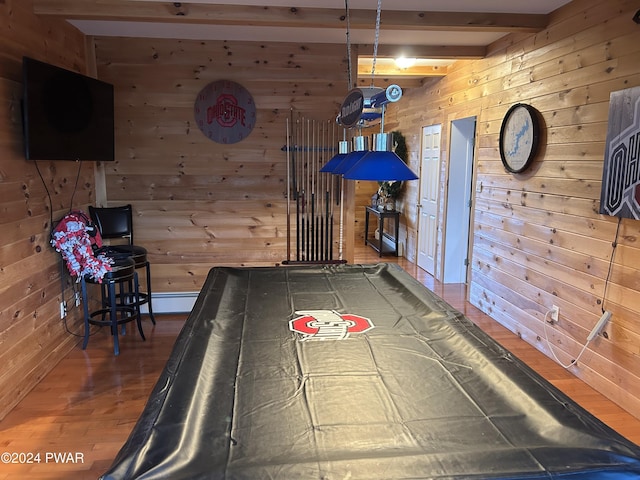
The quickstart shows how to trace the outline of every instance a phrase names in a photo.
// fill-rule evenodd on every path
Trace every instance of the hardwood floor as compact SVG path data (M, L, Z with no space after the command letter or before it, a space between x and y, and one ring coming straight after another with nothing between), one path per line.
M157 325L153 326L148 319L143 321L147 342L142 342L132 324L121 341L121 355L115 358L106 328L90 339L89 347L84 351L78 346L43 379L10 414L0 422L0 452L22 454L16 460L39 460L39 463L20 464L0 464L0 479L95 479L106 470L131 431L163 367L187 315L157 315ZM384 257L384 261L396 261L409 273L468 317L514 354L602 421L636 443L640 443L640 421L591 388L465 301L465 285L444 285L436 281L428 274L402 258ZM376 263L381 260L371 249L362 247L357 250L356 263Z

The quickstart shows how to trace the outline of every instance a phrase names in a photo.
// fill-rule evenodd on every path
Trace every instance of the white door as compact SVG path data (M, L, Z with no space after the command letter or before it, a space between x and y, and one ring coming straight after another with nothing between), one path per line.
M438 208L437 204L439 185L440 146L441 136L441 125L432 125L422 129L420 185L419 220L418 233L418 266L432 275L435 275L435 266L437 239L437 218Z
M451 123L450 133L451 131L448 181L444 243L443 283L466 283L467 273L471 211L472 205L472 180L474 156L474 144L476 121L475 116L463 119L456 120Z

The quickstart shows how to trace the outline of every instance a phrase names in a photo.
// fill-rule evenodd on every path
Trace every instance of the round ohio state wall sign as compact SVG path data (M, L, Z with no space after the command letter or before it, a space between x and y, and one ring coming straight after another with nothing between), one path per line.
M218 143L231 144L239 142L248 136L254 128L256 120L256 108L251 94L241 85L235 82L227 80L218 80L207 85L198 94L194 104L194 114L197 125L206 137Z

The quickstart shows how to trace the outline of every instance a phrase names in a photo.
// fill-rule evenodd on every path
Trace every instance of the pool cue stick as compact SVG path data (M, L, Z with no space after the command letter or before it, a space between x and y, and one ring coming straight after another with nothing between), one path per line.
M329 208L329 191L328 174L323 175L323 190L324 194L323 203L324 210L323 227L323 258L325 261L329 260L328 252L329 238L328 212ZM329 124L326 122L323 126L323 154L325 163L331 158L330 151L330 131Z
M295 175L296 179L296 260L301 261L301 193L300 188L301 184L300 173L300 155L299 151L300 141L300 137L299 118L295 125L297 125L296 132L296 140L294 148L296 167Z
M329 260L328 253L328 232L329 234L328 225L328 218L327 214L328 210L328 206L329 180L328 174L323 175L323 187L324 197L323 201L324 205L324 241L323 256L324 260ZM330 123L325 123L324 146L323 151L324 161L324 165L332 157L330 144L331 140L331 134Z
M319 257L322 260L326 260L326 254L324 256L325 242L324 213L325 212L324 203L325 198L324 194L325 184L325 174L319 174L320 182L320 186L319 191L321 195L320 208L320 234ZM326 133L324 123L320 123L319 126L320 145L319 162L319 169L323 162L326 152L326 141L325 137Z
M332 220L331 224L332 232L332 258L334 258L334 254L333 249L337 246L339 246L339 239L336 241L334 240L336 232L334 231L336 224L336 216L338 219L338 225L339 223L339 215L335 215L335 210L340 204L340 191L341 175L332 175L332 193L333 197L332 202ZM342 132L342 140L346 140L346 131L343 127Z
M344 180L341 176L340 181L340 203L339 226L339 260L343 260L343 247L344 225Z
M334 215L332 210L330 218L330 237L331 241L329 247L329 255L330 259L333 259L333 255L334 241L333 242L334 234Z
M303 142L303 125L300 118L298 118L297 143L296 149L298 154L297 157L297 167L298 189L298 197L300 229L298 233L299 240L298 245L299 254L298 255L298 260L302 260L304 257L304 188L304 178L303 174L304 170L304 152L301 150Z
M291 182L291 162L290 122L288 117L286 120L286 150L287 152L286 157L287 179L286 196L287 200L286 207L287 217L286 221L287 229L287 245L286 249L287 251L286 258L288 263L291 259L291 205L290 207L292 187Z
M312 251L314 261L317 261L318 231L318 223L317 219L318 211L318 182L319 180L316 168L318 157L318 145L316 121L313 121L312 126L312 131L313 139L312 143L313 149L312 175L314 187L314 199L313 203L314 213L313 217L314 219L314 227L313 234L314 232Z
M308 228L308 223L307 219L308 211L308 180L307 169L308 155L306 135L307 135L307 131L305 127L307 121L303 119L302 128L302 142L301 146L303 153L302 177L304 182L305 187L303 193L302 209L303 215L303 244L302 248L303 254L302 259L303 261L307 260Z
M311 215L310 260L315 261L316 230L316 198L317 200L316 189L315 162L316 158L315 139L315 120L310 122L310 140L309 144L310 152L310 166L309 171L311 183Z
M330 211L328 222L329 233L328 258L333 261L333 206L334 186L333 175L328 173L327 183L328 182L329 197L327 201L328 204L327 207ZM335 123L332 123L331 138L331 142L330 142L333 147L331 153L335 153L336 137L336 127ZM333 155L329 154L328 157L329 159L333 158Z
M330 260L329 249L331 242L331 238L329 234L329 226L330 228L329 221L330 217L329 206L329 193L328 189L325 193L325 245L324 254L325 260Z
M299 213L299 203L298 178L298 173L296 164L297 136L298 128L296 128L296 124L293 118L293 109L291 109L291 118L293 143L292 150L293 148L292 155L293 181L293 192L296 203L296 260L299 260L299 220L300 222Z
M340 204L339 221L339 243L338 247L339 249L338 253L339 257L339 260L343 261L343 252L344 230L344 179L341 174L339 177L339 200Z
M321 129L320 131L321 125L318 121L314 128L316 135L315 147L316 153L316 161L314 167L314 173L316 176L316 233L315 258L317 260L321 260L320 250L322 239L321 223L320 219L322 212L322 197L321 193L322 183L322 177L319 171L319 167L322 156L322 146Z
M301 177L304 187L302 193L301 205L302 217L302 261L306 260L307 229L308 226L307 221L307 196L308 190L306 170L307 154L305 138L305 122L303 117L301 124L301 147L302 152L301 173Z
M331 249L331 245L333 241L331 228L331 213L332 207L333 187L332 174L328 173L326 177L327 184L326 187L328 194L326 200L327 218L326 222L327 234L327 258L332 261ZM335 144L336 137L335 126L332 121L328 124L330 128L328 136L329 147L327 151L327 161L330 161L336 153Z
M312 172L313 155L314 153L312 147L313 143L312 134L311 122L309 119L307 127L308 140L307 144L308 156L307 173L309 181L309 199L308 208L309 218L308 216L309 224L308 249L307 255L309 261L313 260L314 223L314 202L315 198L314 191L314 180Z
M305 213L307 221L307 233L306 256L306 260L310 260L309 255L310 250L311 246L311 227L310 223L313 223L313 217L309 218L309 208L310 206L309 197L311 190L311 175L309 175L309 164L311 161L311 152L309 151L310 137L309 119L307 119L307 128L306 132L307 140L305 147L307 160L305 165L306 167L306 175L307 195L305 195Z
M314 120L310 127L310 132L311 140L310 144L311 154L311 164L310 168L311 186L311 235L310 256L310 260L316 260L315 252L316 254L317 232L317 222L315 210L316 202L316 189L315 166L316 155L317 153L315 146L315 122Z
M316 179L316 211L317 211L315 219L316 227L315 232L314 259L319 261L320 232L320 226L319 217L321 213L321 204L320 185L321 185L318 165L321 153L320 146L321 143L320 138L319 125L314 124L314 135L316 139L314 142L315 157L313 173Z
M300 197L299 193L296 197L296 260L299 261L300 259Z

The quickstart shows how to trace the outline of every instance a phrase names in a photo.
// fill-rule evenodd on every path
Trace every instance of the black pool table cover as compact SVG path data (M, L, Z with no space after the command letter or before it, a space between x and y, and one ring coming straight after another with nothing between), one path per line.
M328 480L457 479L640 479L640 448L596 419L493 341L465 317L394 264L234 268L216 267L211 270L139 421L103 479L305 479Z

